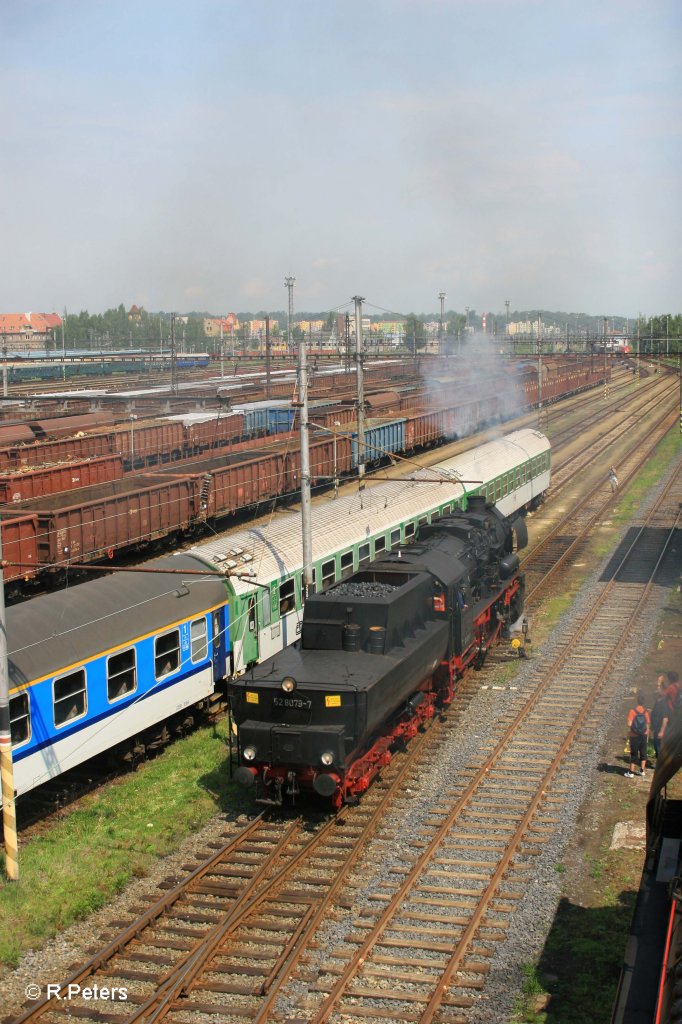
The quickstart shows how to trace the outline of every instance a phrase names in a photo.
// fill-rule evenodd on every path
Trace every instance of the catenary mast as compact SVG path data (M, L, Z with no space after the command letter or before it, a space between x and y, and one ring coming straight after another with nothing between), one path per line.
M365 299L360 296L354 296L355 310L355 324L356 346L355 354L357 378L357 454L359 483L360 489L364 489L365 483L365 465L366 459L365 436L365 414L364 391L363 359L362 322L362 303Z

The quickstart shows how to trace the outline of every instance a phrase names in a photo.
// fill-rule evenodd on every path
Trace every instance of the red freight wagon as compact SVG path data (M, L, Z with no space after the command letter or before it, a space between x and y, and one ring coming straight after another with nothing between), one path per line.
M72 436L80 432L89 432L113 425L115 418L111 412L98 412L85 415L58 417L39 420L30 420L30 426L35 436L39 439L57 439L68 436Z
M13 466L40 466L73 459L75 461L108 455L111 453L110 442L110 434L92 434L79 437L75 437L52 442L38 442L31 445L22 446L11 449Z
M33 431L26 422L16 423L0 424L0 446L7 446L16 445L22 443L31 443L35 441L35 435Z
M254 459L274 451L285 450L300 443L300 435L298 431L288 431L275 435L251 438L229 445L229 452L246 451L251 451Z
M312 427L318 426L336 430L354 422L356 417L356 408L352 405L324 405L326 406L312 407L309 411L309 421Z
M280 495L284 492L286 477L286 456L283 450L268 456L254 459L249 452L235 453L235 460L226 465L224 459L203 478L201 493L202 514L205 508L207 517L219 516L235 512L240 509ZM243 461L237 461L238 455L243 455Z
M182 422L166 420L142 421L132 420L126 427L118 426L110 435L111 452L120 453L128 463L133 463L137 466L150 465L173 459L179 459L182 455L184 440L184 427Z
M350 473L352 466L352 439L348 436L337 436L336 441L330 434L311 441L309 448L310 452L310 463L311 485L321 482L331 482L335 476ZM301 487L301 458L300 449L289 451L287 459L287 471L286 492L296 492Z
M432 444L440 439L443 434L442 413L435 411L411 416L405 420L405 450L411 452L417 448Z
M36 574L39 562L37 545L38 524L36 514L16 515L3 513L1 525L2 535L3 574L5 584L29 578Z
M123 476L123 463L120 456L115 455L79 462L63 463L42 468L0 476L0 503L12 503L118 479Z
M202 519L233 513L240 508L284 493L286 481L286 446L278 444L266 453L260 453L250 448L236 450L232 447L222 454L188 460L183 465L183 470L190 473L199 497L198 511ZM174 466L160 471L156 477L178 472Z
M218 415L214 418L197 422L188 422L185 426L185 447L188 452L196 452L215 447L219 447L241 440L243 428L243 413L231 413L223 415Z
M199 505L195 479L188 477L163 476L159 474L145 474L91 487L81 488L64 495L51 495L24 504L23 508L36 514L38 521L38 552L41 565L64 566L70 561L92 561L104 558L116 549L146 545L148 541L182 531L196 520Z

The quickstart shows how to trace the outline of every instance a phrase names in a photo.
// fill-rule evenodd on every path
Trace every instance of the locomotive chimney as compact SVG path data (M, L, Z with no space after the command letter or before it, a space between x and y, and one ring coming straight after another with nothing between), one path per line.
M482 495L470 495L467 500L467 511L474 514L484 514L486 506L486 498Z

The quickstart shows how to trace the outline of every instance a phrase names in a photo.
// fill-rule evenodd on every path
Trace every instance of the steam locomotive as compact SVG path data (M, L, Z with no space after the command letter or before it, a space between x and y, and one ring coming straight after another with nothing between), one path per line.
M481 666L488 648L521 616L524 604L524 579L516 551L527 545L525 520L510 521L481 496L470 497L467 511L457 511L421 528L418 541L391 553L324 592L310 595L305 604L300 642L258 665L248 675L228 683L230 709L238 734L238 764L234 778L245 788L255 787L258 802L279 804L303 791L313 791L336 807L357 799L384 765L390 762L392 747L415 734L419 726L454 699L457 682L471 666Z

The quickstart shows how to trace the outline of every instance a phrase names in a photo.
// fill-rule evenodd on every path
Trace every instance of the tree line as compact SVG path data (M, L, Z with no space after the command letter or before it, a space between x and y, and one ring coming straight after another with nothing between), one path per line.
M68 347L85 349L168 346L171 332L171 314L162 311L153 313L141 308L131 317L122 303L116 307L93 315L84 309L76 314L67 312L64 318L65 343ZM675 339L677 351L682 333L682 314L660 314L629 321L622 317L607 317L608 332L620 331L646 339ZM537 310L533 311L515 311L508 316L511 321L534 321L540 318L545 325L564 326L569 333L603 334L604 317ZM213 314L194 312L176 318L176 344L179 349L184 347L199 350L211 347L212 343L204 333L204 319ZM426 323L440 320L437 313L418 314L411 312L402 317L404 336L408 348L422 349L426 343ZM470 308L464 314L450 309L444 315L443 330L446 337L459 338L468 330L479 331L482 327L482 316ZM236 338L245 341L249 339L249 320L270 317L272 336L287 332L287 315L284 311L270 312L237 313L240 323ZM298 320L325 320L325 334L330 334L335 327L336 315L332 313L298 312ZM493 334L503 335L507 317L502 315L487 314L487 332ZM293 340L298 341L302 333L297 323L292 328ZM370 317L370 322L382 321L387 315L378 314ZM61 344L60 331L55 331L54 346Z

